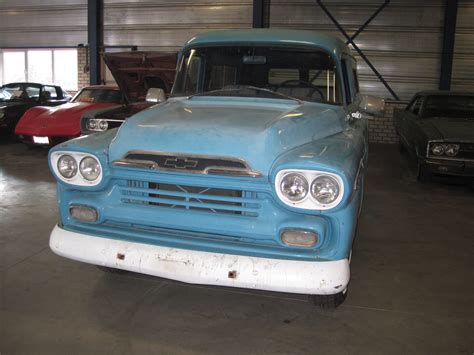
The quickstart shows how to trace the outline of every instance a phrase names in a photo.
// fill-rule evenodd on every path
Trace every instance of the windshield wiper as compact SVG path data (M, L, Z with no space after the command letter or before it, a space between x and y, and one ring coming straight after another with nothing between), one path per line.
M249 85L239 85L226 87L220 89L208 91L191 95L185 99L190 99L196 96L212 96L213 94L226 92L227 91L241 91L247 89L264 92L277 96L285 98L291 100L296 101L300 104L303 104L303 101L297 98L265 88L258 87Z

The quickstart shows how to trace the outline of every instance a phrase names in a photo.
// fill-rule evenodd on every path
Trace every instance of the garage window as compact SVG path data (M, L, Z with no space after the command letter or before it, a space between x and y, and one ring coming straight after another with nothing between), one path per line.
M59 85L66 90L77 90L78 86L77 57L77 49L28 49L26 50L6 50L0 53L0 70L1 76L0 81L2 85L14 82L24 82L53 83Z

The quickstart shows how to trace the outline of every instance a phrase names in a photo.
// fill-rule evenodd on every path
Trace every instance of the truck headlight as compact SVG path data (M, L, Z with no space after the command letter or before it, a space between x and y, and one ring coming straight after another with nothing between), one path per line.
M100 176L101 170L99 162L94 158L90 156L86 156L88 157L83 158L80 163L79 168L81 174L85 179L89 181L93 181L95 180Z
M275 189L278 196L284 203L292 207L313 210L324 210L336 207L342 200L344 193L344 184L342 178L337 174L329 172L314 170L290 169L281 170L276 174L275 183Z
M60 157L57 162L57 167L58 171L63 177L67 179L71 179L73 177L77 174L77 168L78 170L77 164L75 160L72 156L65 154Z
M325 205L331 203L335 201L339 195L339 185L337 181L333 177L326 175L321 175L314 180L311 185L311 195L320 203Z
M69 184L81 186L93 186L97 185L101 182L103 175L103 170L100 162L98 158L88 153L69 151L55 151L50 154L50 165L57 178Z
M286 175L285 175L281 181L280 185L280 189L282 193L285 197L291 201L301 201L307 196L308 192L308 183L306 179L303 175L296 173L291 173Z

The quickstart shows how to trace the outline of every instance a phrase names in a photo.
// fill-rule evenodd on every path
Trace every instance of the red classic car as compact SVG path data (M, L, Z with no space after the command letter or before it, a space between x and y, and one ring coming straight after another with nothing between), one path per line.
M133 52L105 53L103 57L105 63L110 70L117 84L120 88L123 94L123 105L118 108L106 108L102 110L84 113L81 123L81 133L86 135L96 132L118 127L129 117L157 103L155 102L147 102L146 99L150 89L157 88L163 89L168 96L170 92L173 84L176 69L177 53L131 51Z
M122 95L117 86L90 86L84 88L78 93L74 97L69 103L54 107L37 106L26 111L18 123L15 129L15 134L19 136L20 140L28 144L43 145L53 145L80 135L81 131L80 123L82 115L86 112L101 110L107 108L120 107L121 103Z

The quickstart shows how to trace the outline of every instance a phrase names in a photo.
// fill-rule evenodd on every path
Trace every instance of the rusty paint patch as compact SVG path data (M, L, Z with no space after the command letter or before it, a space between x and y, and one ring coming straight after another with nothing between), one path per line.
M228 278L232 279L236 279L237 277L237 271L233 270L234 271L229 271L228 274Z
M117 253L117 259L122 260L126 259L125 258L125 254L119 253Z

